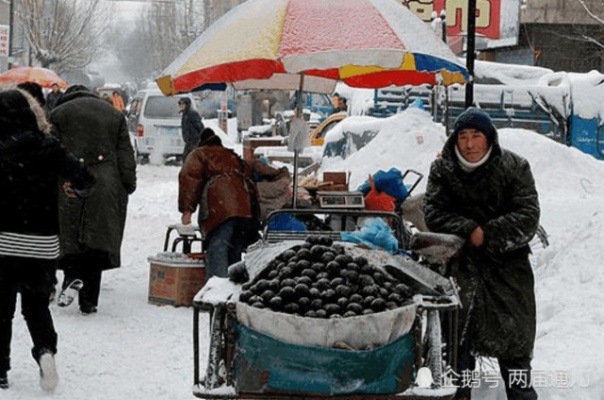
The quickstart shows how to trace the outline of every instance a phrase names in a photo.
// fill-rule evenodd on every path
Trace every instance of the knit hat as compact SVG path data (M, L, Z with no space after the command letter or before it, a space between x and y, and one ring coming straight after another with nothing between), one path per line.
M181 103L186 105L190 105L191 104L191 100L187 97L182 97L184 98L180 98L178 101L179 105Z
M221 140L220 139L211 128L204 128L204 129L200 135L200 140L199 138L198 146L207 146L211 145L222 144Z
M470 107L460 114L454 122L453 135L456 136L461 131L465 129L475 129L483 133L486 137L490 145L493 144L496 139L497 133L496 129L492 123L489 115L485 112L479 109L472 107Z

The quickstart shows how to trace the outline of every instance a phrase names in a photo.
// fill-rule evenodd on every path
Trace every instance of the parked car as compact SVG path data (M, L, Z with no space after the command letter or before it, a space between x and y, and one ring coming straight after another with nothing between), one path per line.
M146 89L138 92L133 98L128 109L128 128L133 139L137 158L142 163L147 163L152 156L155 163L164 163L169 160L180 161L184 147L181 131L181 115L179 111L178 102L180 98L189 97L192 101L192 107L196 108L194 99L191 94L186 94L174 96L166 96L158 89Z

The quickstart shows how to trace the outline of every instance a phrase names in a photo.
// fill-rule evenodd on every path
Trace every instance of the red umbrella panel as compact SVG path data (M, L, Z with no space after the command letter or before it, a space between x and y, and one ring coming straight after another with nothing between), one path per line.
M0 83L13 83L18 84L28 82L36 83L45 88L50 88L53 84L57 83L62 90L68 87L68 83L54 72L48 69L40 67L15 67L0 74Z

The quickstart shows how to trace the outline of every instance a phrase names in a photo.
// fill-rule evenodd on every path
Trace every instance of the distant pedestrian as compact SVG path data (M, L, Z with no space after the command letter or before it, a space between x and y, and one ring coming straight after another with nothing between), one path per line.
M348 108L347 104L347 100L345 97L341 96L340 96L337 103L336 112L347 112Z
M53 83L51 87L51 91L47 94L46 99L46 109L48 113L50 113L60 100L62 98L63 94L60 89L59 85L57 83Z
M337 107L338 102L340 98L340 94L338 92L334 92L332 96L331 97L331 101L333 108L334 111Z
M69 306L79 290L78 302L82 314L97 313L100 291L102 271L121 266L121 247L126 218L128 197L136 188L136 163L124 115L85 87L77 85L69 88L60 103L51 113L51 119L56 133L81 162L89 167L98 184L90 197L83 199L60 198L60 214L62 258L58 267L64 271L64 279L58 301L59 306Z
M120 93L116 90L114 90L112 94L112 103L115 108L119 111L123 113L125 108L124 102L122 97Z
M0 389L7 389L9 385L7 373L10 369L10 348L12 333L12 321L15 313L18 291L21 297L21 307L33 344L32 355L40 367L40 385L44 390L51 391L56 387L58 380L54 357L57 351L57 337L48 301L52 289L56 263L60 253L58 214L59 177L66 179L64 189L69 196L87 196L95 182L87 168L68 152L57 138L49 134L50 130L44 111L38 102L23 90L8 90L0 92L0 185L2 192L0 199Z
M182 114L181 125L182 136L185 143L182 157L183 165L188 154L196 148L199 142L200 135L204 128L204 124L202 122L200 114L194 109L192 107L191 99L187 97L181 97L178 102L179 107Z
M334 107L333 108L331 113L334 114L347 111L347 99L336 92L332 97L332 103Z
M178 208L182 215L181 223L190 225L192 214L199 208L198 223L205 240L204 244L206 252L206 280L213 276L226 277L228 266L240 260L248 245L258 239L260 212L257 189L254 181L252 168L232 150L224 147L219 137L209 128L205 128L199 141L199 147L193 150L186 160L179 174L179 189Z

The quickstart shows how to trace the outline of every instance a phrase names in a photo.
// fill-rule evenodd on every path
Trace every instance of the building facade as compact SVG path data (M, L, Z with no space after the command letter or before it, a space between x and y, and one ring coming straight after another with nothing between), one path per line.
M499 49L481 54L481 58L499 62L532 65L546 67L555 71L588 72L592 70L602 71L604 67L604 24L596 19L604 19L604 3L600 0L585 0L585 4L593 15L593 18L577 0L527 0L521 9L520 24L520 31L517 46Z

